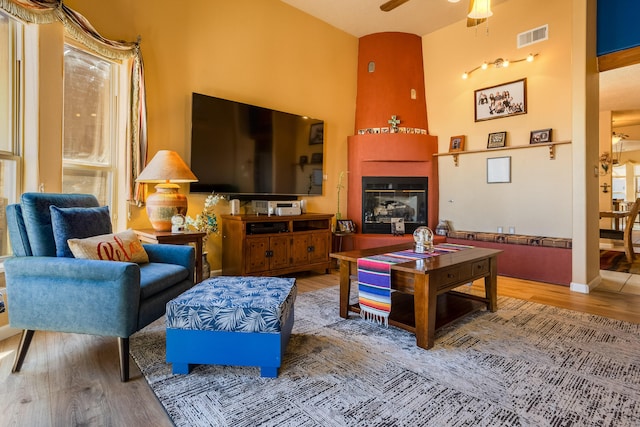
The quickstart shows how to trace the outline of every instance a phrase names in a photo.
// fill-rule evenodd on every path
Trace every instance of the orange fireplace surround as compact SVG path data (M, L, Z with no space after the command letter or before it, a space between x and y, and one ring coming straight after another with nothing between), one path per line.
M437 137L429 134L426 108L422 49L421 38L412 34L388 32L364 36L359 41L358 70L355 128L353 136L348 137L348 191L347 216L357 224L358 230L362 230L362 176L420 176L428 178L428 226L434 230L438 221L438 186L437 159L432 155L437 152ZM370 235L354 235L354 247L363 248L411 240L413 236ZM389 121L394 115L400 120L398 133L392 133ZM386 127L389 132L372 133Z

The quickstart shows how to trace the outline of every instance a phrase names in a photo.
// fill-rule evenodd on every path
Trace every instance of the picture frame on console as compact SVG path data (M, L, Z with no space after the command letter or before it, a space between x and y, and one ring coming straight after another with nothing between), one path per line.
M552 138L552 130L553 129L549 128L548 129L544 129L532 131L530 135L530 144L542 143L546 143L551 142Z
M465 140L465 136L463 135L459 135L457 136L452 136L450 140L449 152L459 152L464 150Z
M474 109L476 122L524 114L527 114L526 78L498 85L475 90L474 95Z
M352 220L348 219L343 219L345 220L337 220L337 231L343 233L354 233L355 231L355 224Z
M506 131L502 131L504 132L500 132L490 133L488 136L487 148L489 149L494 148L498 148L505 147L506 145Z

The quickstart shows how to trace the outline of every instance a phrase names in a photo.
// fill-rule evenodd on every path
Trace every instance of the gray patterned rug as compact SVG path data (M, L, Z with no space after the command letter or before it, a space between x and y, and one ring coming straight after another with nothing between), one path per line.
M132 336L130 352L176 426L560 426L640 426L640 325L580 313L504 297L499 298L499 309L497 313L480 312L439 331L434 348L428 351L417 348L413 334L393 327L383 328L366 322L355 316L348 320L338 317L338 287L299 294L295 306L295 325L279 377L274 379L260 378L258 367L196 366L189 375L173 375L165 360L164 318Z

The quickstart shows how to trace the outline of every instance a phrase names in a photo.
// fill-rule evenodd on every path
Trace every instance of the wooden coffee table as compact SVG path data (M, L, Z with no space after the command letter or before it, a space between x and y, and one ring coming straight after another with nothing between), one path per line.
M391 288L399 292L392 292L392 309L389 319L389 324L415 333L417 346L426 349L433 347L434 343L435 330L470 313L486 308L492 312L497 311L497 255L503 251L475 247L424 259L391 265ZM351 280L357 280L357 259L364 257L414 248L412 242L398 245L334 253L329 256L338 260L340 272L340 317L347 319L350 310L359 313L360 309L358 304L349 305ZM484 277L485 293L484 297L453 291L451 289Z

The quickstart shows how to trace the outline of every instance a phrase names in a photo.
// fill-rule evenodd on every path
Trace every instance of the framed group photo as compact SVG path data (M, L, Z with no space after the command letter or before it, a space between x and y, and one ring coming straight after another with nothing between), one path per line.
M506 145L506 131L504 131L500 132L490 133L488 137L487 148L496 148L505 147Z
M523 114L527 114L526 89L526 78L523 79L474 91L474 102L475 122Z
M551 142L551 138L552 130L551 128L547 129L543 129L534 131L531 132L530 139L530 144L541 143L546 143Z

